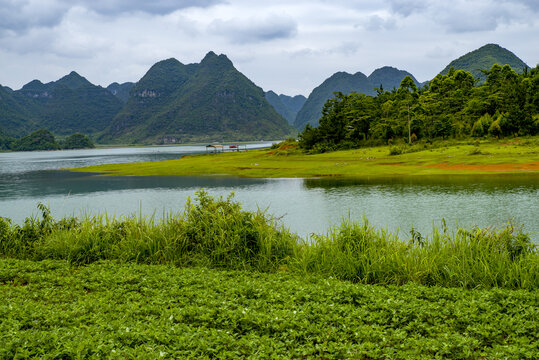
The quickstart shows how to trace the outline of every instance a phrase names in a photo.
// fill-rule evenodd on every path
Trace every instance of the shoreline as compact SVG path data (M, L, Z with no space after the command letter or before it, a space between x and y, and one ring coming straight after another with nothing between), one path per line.
M439 176L476 176L480 175L493 176L517 174L539 176L539 147L534 143L528 145L525 141L516 145L514 140L510 142L486 142L479 146L466 143L458 143L440 147L424 148L403 148L407 152L397 155L389 155L391 148L387 146L353 149L317 154L306 154L284 145L276 149L259 149L236 153L203 154L187 155L175 160L134 163L115 164L66 169L75 172L92 172L107 176L131 176L136 175L157 176L208 175L222 174L231 176L261 178L303 178L308 179L321 178L354 179L414 178L434 175Z

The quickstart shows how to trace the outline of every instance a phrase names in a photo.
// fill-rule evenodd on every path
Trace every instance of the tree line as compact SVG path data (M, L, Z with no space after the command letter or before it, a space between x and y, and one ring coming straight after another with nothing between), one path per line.
M93 143L86 135L78 133L72 134L61 141L57 141L54 135L49 130L41 129L19 139L14 138L0 134L0 150L23 151L52 150L71 149L92 148L96 147Z
M334 97L325 103L318 127L307 126L299 136L299 144L304 149L319 152L356 147L366 144L383 143L402 141L409 143L422 139L426 140L491 136L496 137L535 135L539 133L539 65L532 69L525 68L522 74L515 73L509 65L502 66L495 64L488 70L481 70L487 76L484 84L476 85L477 81L470 72L451 68L446 75L439 74L422 88L418 89L412 78L408 75L402 80L398 89L386 91L380 86L375 97L354 92L347 95L340 92L334 93Z

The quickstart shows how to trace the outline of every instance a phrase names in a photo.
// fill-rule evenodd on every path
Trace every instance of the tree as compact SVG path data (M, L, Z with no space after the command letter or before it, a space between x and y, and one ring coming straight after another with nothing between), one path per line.
M62 147L65 149L75 149L90 148L94 148L95 146L91 140L85 135L78 133L76 133L71 135L63 142Z
M400 89L403 94L404 93L407 110L408 118L408 141L411 145L411 123L410 108L417 98L416 94L417 90L417 87L411 76L407 75L403 79L400 84Z

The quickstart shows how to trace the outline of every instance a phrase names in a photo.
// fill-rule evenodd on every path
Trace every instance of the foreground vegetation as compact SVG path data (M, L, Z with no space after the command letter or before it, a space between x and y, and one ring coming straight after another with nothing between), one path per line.
M492 289L476 290L419 286L414 284L399 286L362 285L316 276L305 276L284 272L270 274L255 272L193 268L100 261L86 266L74 266L65 261L51 260L37 262L0 258L0 359L39 358L55 359L100 358L123 359L127 358L234 359L242 358L261 359L434 359L535 359L537 354L539 310L536 291Z
M461 229L449 234L444 224L427 237L412 230L410 239L401 239L369 225L345 221L325 235L316 235L308 242L301 240L262 211L246 212L232 197L215 199L200 190L194 202L188 201L182 214L168 216L162 220L131 217L115 219L100 217L52 219L48 208L40 204L41 218L27 218L23 225L13 225L8 219L0 218L0 342L0 358L192 358L261 358L385 359L436 358L459 359L505 358L534 359L538 349L539 253L526 234L511 224L501 230Z
M149 218L119 218L90 217L80 220L75 218L53 219L45 206L41 205L42 219L30 218L22 225L12 225L9 220L0 218L0 256L32 260L66 260L74 265L87 264L102 260L112 260L150 264L165 264L267 272L288 271L300 274L313 274L367 284L391 284L400 285L411 282L431 286L474 288L502 287L512 289L539 289L539 254L536 247L521 229L510 224L504 229L459 229L452 234L443 225L427 236L412 231L410 239L403 239L372 226L365 220L361 223L345 221L324 235L314 235L305 242L261 211L251 212L242 210L240 204L231 199L213 198L201 190L195 202L188 201L183 214L169 215L159 221Z
M309 154L298 149L296 142L290 140L276 145L271 149L241 152L184 156L177 160L141 163L113 164L71 169L72 171L104 173L118 175L203 175L222 174L252 177L337 177L366 178L405 176L448 175L484 175L517 173L534 174L539 173L539 137L498 140L478 140L422 142L413 145L401 144L345 150L319 154Z

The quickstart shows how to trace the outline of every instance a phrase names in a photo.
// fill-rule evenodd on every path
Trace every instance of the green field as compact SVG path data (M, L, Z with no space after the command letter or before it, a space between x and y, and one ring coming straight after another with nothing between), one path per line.
M119 359L151 359L166 358L199 359L434 359L535 359L539 350L539 307L537 291L491 289L479 290L419 286L412 284L401 286L364 285L315 276L300 276L288 273L268 273L176 267L159 265L123 264L111 261L103 261L84 266L73 266L64 261L32 261L0 259L0 359L43 358L52 359L106 358Z
M72 169L71 171L104 173L114 175L204 175L223 174L236 176L285 178L302 177L335 177L366 178L405 176L448 175L472 175L516 173L539 174L539 140L536 138L499 141L469 142L440 142L433 144L426 144L372 147L318 154L307 154L285 144L278 148L243 152L208 154L185 156L177 160L154 162L104 165ZM390 155L390 151L400 153L396 155Z

